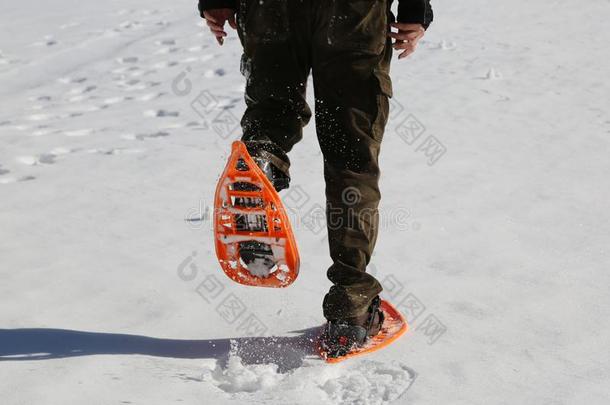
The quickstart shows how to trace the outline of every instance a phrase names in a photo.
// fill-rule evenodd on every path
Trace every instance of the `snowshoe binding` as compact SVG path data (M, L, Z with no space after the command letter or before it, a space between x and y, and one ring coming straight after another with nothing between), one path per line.
M406 321L399 311L388 302L376 297L372 302L367 311L363 316L339 320L330 320L324 327L317 344L317 349L321 357L328 363L335 363L343 361L349 358L359 356L370 353L385 347L396 340L406 332L408 328Z
M361 347L365 344L368 339L378 334L384 322L384 315L380 309L381 299L377 296L373 300L365 314L361 316L339 320L331 320L327 323L325 332L321 341L327 353L328 357L334 358L344 356L356 348Z

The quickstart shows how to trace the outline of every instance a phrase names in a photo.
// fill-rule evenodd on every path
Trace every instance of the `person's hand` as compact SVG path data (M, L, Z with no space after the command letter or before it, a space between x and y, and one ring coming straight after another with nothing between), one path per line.
M399 55L399 59L405 58L414 52L420 39L425 35L425 28L420 24L398 23L390 23L391 27L397 29L399 32L391 32L387 34L396 41L393 42L393 48L398 51L402 51Z
M217 9L213 9L204 11L204 16L208 26L213 34L216 38L219 45L223 45L224 39L227 35L227 33L224 29L225 23L228 22L229 26L234 29L237 29L237 26L235 16L235 10L228 8L221 8Z

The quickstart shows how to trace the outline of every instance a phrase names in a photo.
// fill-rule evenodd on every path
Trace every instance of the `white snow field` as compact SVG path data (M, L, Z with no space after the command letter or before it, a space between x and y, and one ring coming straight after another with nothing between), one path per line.
M301 275L291 287L279 290L249 288L232 283L220 270L214 255L209 206L232 141L240 136L237 120L244 109L239 43L233 31L222 48L204 30L193 0L21 0L0 3L0 403L4 405L35 404L457 404L610 404L610 181L609 1L605 0L501 1L434 1L437 18L415 56L393 64L395 99L382 153L382 229L371 269L385 283L385 296L398 305L411 322L410 332L383 352L329 366L315 356L311 341L322 322L321 301L330 284L324 275L330 261L318 208L324 204L321 158L312 124L292 154L293 188L282 193L292 213L302 259Z

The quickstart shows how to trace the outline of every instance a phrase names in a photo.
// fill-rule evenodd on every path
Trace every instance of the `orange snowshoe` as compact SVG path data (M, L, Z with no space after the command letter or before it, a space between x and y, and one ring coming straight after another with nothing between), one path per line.
M224 171L219 180L216 190L214 205L214 228L216 252L220 265L229 278L243 285L280 288L289 286L298 276L300 260L297 247L288 217L281 200L272 182L252 158L243 142L237 141L232 144L232 152Z

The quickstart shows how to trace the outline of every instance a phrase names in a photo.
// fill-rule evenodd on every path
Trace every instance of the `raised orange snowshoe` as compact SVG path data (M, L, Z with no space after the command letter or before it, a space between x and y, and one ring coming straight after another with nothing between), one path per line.
M279 288L289 286L298 276L300 260L296 243L287 214L272 181L251 156L243 142L237 141L232 144L232 152L224 171L219 180L216 190L214 206L214 227L216 254L223 271L233 280L244 285Z

